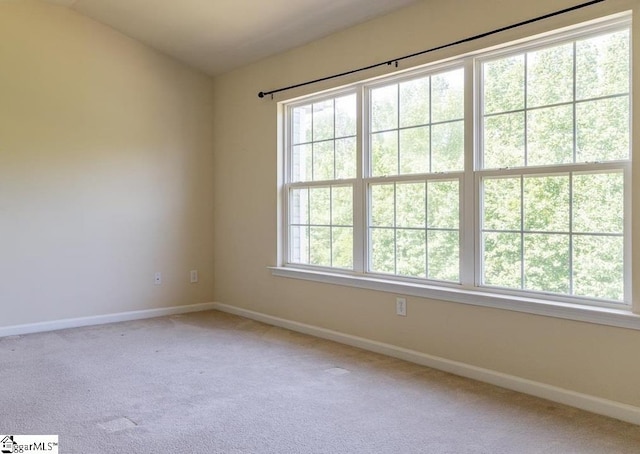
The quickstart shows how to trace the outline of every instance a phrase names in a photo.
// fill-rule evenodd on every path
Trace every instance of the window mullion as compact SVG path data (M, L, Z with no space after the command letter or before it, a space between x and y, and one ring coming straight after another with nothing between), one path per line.
M477 213L475 197L474 170L474 154L479 142L475 125L479 124L474 103L481 104L475 100L474 73L474 60L470 58L465 61L464 70L465 74L464 97L464 172L461 179L460 192L460 223L459 227L460 235L460 281L463 286L471 288L475 286L476 264L475 251L477 224Z
M362 273L366 271L366 263L368 263L367 240L367 227L368 229L366 201L367 196L366 185L364 178L368 164L367 154L368 144L368 117L366 105L368 105L368 99L364 94L363 86L360 86L356 94L357 98L357 112L356 116L357 120L356 149L356 180L353 186L353 209L354 213L353 222L353 268L355 272Z

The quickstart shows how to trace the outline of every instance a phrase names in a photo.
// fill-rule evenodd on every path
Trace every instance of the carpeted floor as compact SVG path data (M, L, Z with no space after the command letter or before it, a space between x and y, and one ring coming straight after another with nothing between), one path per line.
M450 453L454 454L475 453L640 453L640 427L358 349L299 334L219 312L213 311L193 314L19 336L0 338L0 434L59 434L61 453L91 454L116 453L356 453Z

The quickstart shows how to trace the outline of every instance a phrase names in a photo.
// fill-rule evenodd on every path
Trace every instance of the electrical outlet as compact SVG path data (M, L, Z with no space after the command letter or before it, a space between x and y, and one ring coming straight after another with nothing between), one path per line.
M162 283L162 276L161 272L156 272L154 276L154 284L157 285L161 285Z
M396 297L396 315L401 316L407 316L406 298L402 298L398 297L397 299Z
M193 283L197 283L198 281L198 271L196 270L191 270L190 273L190 282Z

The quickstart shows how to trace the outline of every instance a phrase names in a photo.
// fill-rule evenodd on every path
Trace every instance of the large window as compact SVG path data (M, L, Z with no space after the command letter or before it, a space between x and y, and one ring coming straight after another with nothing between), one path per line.
M361 83L337 92L312 97L286 105L285 260L287 266L450 288L485 291L547 299L600 304L629 304L630 276L629 208L630 204L630 25L627 19L618 19L463 58L382 80Z

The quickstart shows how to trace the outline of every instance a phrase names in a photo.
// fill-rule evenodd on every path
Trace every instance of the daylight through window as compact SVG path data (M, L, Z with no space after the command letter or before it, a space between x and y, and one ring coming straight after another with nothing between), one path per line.
M398 281L599 304L628 304L630 174L630 20L618 19L608 22L442 64L294 102L286 105L285 238L285 265L354 276L365 275Z

